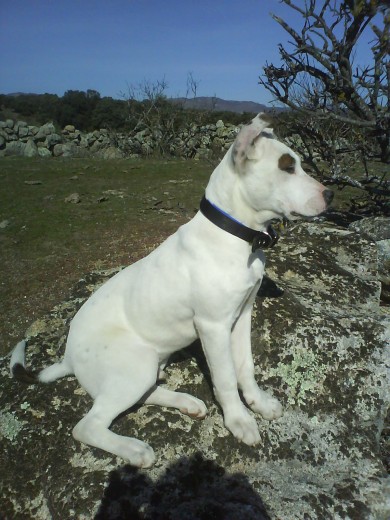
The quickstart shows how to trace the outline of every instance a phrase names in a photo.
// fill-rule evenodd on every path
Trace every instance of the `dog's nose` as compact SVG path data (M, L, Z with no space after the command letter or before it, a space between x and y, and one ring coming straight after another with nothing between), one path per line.
M325 189L322 193L324 199L328 207L332 201L334 196L334 195L333 191L328 189Z

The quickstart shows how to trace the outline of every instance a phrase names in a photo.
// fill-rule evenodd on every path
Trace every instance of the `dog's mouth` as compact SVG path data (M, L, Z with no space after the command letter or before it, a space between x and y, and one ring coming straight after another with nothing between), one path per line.
M295 221L293 220L303 219L309 221L310 221L317 217L319 215L309 215L311 216L306 215L293 211L293 213L292 211L287 219Z
M295 211L289 211L289 217L291 220L304 219L302 220L312 221L313 219L320 218L326 215L330 208L331 203L333 199L334 193L330 190L325 188L321 193L323 201L317 197L313 197L307 200L305 205L302 207L306 210L302 213Z
M309 222L319 216L317 215L310 215L310 216L302 214L298 212L293 211L288 214L288 216L284 216L284 219L288 222L295 222L299 220L307 221Z
M294 211L290 213L289 217L286 218L289 220L295 221L301 219L302 220L310 222L318 218L325 217L329 209L330 208L328 208L323 211L317 214L313 215L305 215Z

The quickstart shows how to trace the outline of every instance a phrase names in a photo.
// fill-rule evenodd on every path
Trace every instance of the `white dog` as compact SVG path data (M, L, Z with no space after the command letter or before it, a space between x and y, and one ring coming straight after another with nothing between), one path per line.
M78 312L71 323L64 359L33 376L24 368L24 340L17 345L11 357L11 371L14 376L28 382L49 382L72 373L94 400L92 408L73 430L74 439L118 455L137 467L148 467L154 463L154 452L150 446L136 439L114 434L109 428L114 419L137 402L173 407L190 416L203 418L207 411L205 404L197 398L155 385L171 354L200 338L211 374L215 396L222 407L225 425L236 438L249 445L255 445L260 439L256 421L244 405L238 393L239 388L249 408L269 420L280 418L282 411L281 404L258 387L254 375L254 367L251 351L251 311L264 271L264 257L259 245L274 241L268 226L271 219L317 215L326 210L333 193L304 172L298 156L275 137L260 113L249 125L243 127L230 149L212 174L199 212L148 256L118 273L94 293Z

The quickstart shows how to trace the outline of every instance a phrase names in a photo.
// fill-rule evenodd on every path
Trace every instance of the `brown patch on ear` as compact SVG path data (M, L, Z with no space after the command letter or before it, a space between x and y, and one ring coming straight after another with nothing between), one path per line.
M280 169L287 172L288 173L294 173L295 169L295 165L296 161L295 160L291 155L286 153L282 155L279 159L278 164L279 169Z

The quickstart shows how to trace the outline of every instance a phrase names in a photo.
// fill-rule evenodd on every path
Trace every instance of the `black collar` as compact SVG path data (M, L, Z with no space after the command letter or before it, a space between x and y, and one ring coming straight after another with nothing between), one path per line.
M254 252L258 249L273 247L275 245L279 238L275 230L269 225L266 232L258 231L246 226L229 215L206 199L205 195L200 202L200 212L208 219L217 226L229 233L251 244L252 244L252 252Z

